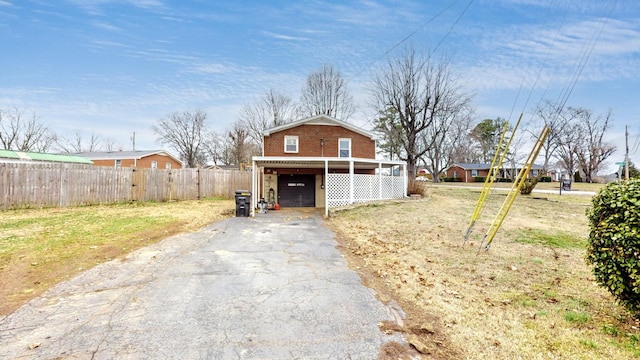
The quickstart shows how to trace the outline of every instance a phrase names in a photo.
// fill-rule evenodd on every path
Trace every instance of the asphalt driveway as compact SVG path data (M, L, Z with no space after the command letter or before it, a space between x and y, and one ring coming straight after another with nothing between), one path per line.
M313 212L274 211L251 218L233 218L213 224L198 232L179 235L133 253L126 258L105 263L53 288L0 321L0 359L142 359L376 359L384 342L404 340L398 335L386 335L377 328L380 321L396 319L399 314L377 300L373 291L363 286L357 274L348 269L346 262L337 249L333 233L323 226L320 214Z

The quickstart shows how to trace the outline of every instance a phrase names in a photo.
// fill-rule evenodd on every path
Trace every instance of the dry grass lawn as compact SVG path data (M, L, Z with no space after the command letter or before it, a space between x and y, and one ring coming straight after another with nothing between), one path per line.
M327 223L337 232L352 267L359 271L365 283L377 290L383 301L396 300L408 314L403 328L390 324L381 324L383 328L403 331L429 358L508 359L628 359L640 356L638 324L619 307L608 293L596 285L584 258L588 228L585 211L590 205L590 196L519 195L488 251L479 251L479 244L505 198L505 194L497 192L491 195L469 241L463 247L463 240L479 194L479 189L463 189L429 186L427 197L421 200L364 206L336 213Z
M177 233L194 230L215 221L234 214L234 200L203 200L166 203L124 204L56 209L33 209L4 211L0 213L0 315L8 314L30 299L39 295L52 286L100 263L113 259Z

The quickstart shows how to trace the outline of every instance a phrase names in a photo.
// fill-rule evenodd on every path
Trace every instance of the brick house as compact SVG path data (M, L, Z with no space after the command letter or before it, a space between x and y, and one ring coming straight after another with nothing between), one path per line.
M466 183L475 182L474 177L487 177L492 164L472 163L453 163L450 167L446 169L445 173L447 178L454 178Z
M478 177L486 178L488 176L491 166L490 164L476 163L455 163L445 170L447 178L461 179L459 181L467 183L475 182L475 178ZM497 178L507 178L512 179L516 177L523 166L521 164L519 167L511 168L503 166L497 173ZM526 177L529 178L538 176L543 167L539 165L533 164L531 169Z
M136 151L119 151L97 152L85 152L77 153L76 155L82 156L92 161L94 165L98 166L123 167L149 168L170 169L178 169L182 168L182 162L169 153L163 150L140 150Z
M263 155L253 158L253 164L252 209L256 208L258 199L263 198L270 204L278 203L282 207L309 207L324 208L327 216L329 207L381 199L400 198L406 196L406 162L377 160L375 138L373 134L355 126L325 115L318 115L269 129L264 132Z

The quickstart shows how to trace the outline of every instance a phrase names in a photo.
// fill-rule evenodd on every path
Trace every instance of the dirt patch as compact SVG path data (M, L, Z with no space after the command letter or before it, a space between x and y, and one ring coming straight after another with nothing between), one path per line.
M349 235L337 228L333 229L338 233L337 240L350 267L358 273L364 285L375 290L379 300L388 305L392 301L396 301L407 315L405 318L401 318L394 321L384 321L378 325L382 331L388 334L396 332L404 334L411 346L402 345L394 342L387 343L381 350L379 359L413 359L417 358L440 359L454 359L461 356L448 341L440 319L433 315L416 309L414 303L405 299L394 291L393 286L376 272L372 272L367 266L367 258L363 256L362 248L353 249L353 243L348 241Z

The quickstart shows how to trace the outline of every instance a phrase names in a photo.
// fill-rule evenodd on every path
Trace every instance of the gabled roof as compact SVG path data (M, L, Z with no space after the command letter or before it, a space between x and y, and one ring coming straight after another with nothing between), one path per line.
M19 161L24 161L31 162L29 161L52 162L72 163L87 164L93 164L91 160L81 156L77 156L70 154L54 154L31 152L27 152L8 150L0 150L0 158L14 162Z
M265 130L264 133L265 136L269 136L274 133L293 128L298 126L305 125L318 125L339 126L360 134L369 138L375 141L375 135L372 133L356 126L340 120L334 118L326 115L318 115L315 116L299 120Z
M491 164L477 163L453 163L450 167L456 166L461 168L465 170L487 170L491 168ZM540 170L544 168L541 165L533 164L531 168L533 170ZM503 164L502 168L507 169L511 169L511 167L505 164ZM525 165L521 164L517 164L517 169L521 168Z
M491 164L477 163L455 163L451 165L451 167L456 166L461 168L465 170L487 170L491 168Z
M84 152L76 153L76 155L82 156L88 159L93 160L125 160L134 159L138 160L149 156L156 155L167 156L182 164L182 161L178 159L168 152L163 150L138 150L134 151L119 151L97 152Z

